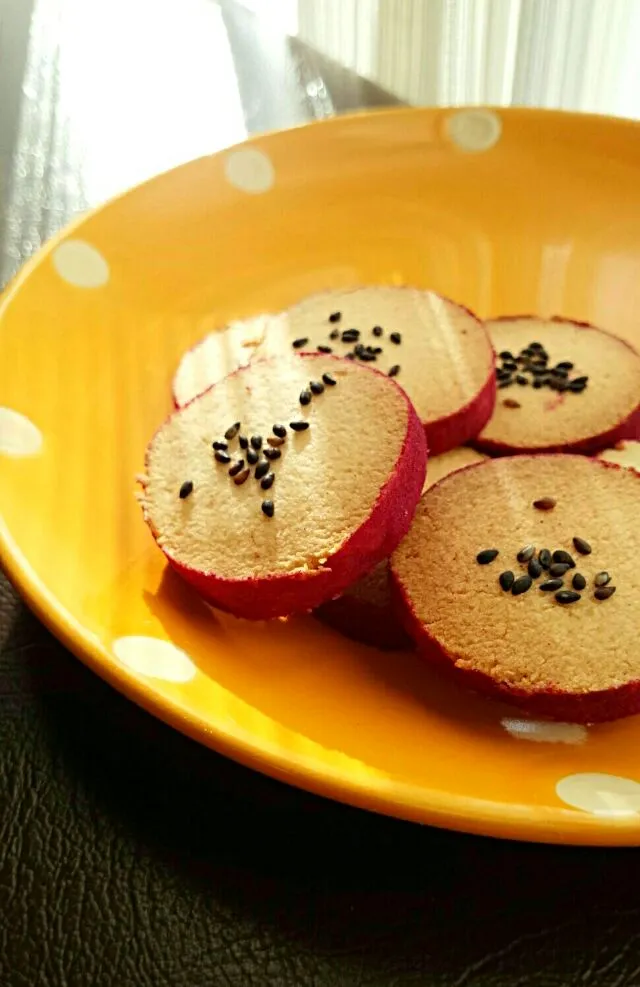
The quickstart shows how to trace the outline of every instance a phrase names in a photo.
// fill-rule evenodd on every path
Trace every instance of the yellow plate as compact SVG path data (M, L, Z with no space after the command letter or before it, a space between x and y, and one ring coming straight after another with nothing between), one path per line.
M211 612L168 572L142 521L133 493L146 442L170 408L171 373L184 349L225 320L287 305L307 293L331 286L400 280L436 289L485 315L532 311L592 320L640 344L640 127L627 121L520 110L403 110L339 119L272 135L172 171L115 200L54 239L26 268L4 296L0 317L0 538L2 564L37 614L83 660L129 697L185 733L259 770L322 794L409 819L499 836L578 843L640 843L640 718L589 728L531 722L502 706L464 694L434 678L412 654L386 655L348 642L310 617L258 626Z

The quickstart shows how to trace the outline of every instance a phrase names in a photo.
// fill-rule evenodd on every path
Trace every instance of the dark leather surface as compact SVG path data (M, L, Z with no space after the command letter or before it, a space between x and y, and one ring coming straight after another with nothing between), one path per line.
M640 983L640 871L638 851L611 851L520 845L444 833L370 815L284 787L202 749L140 711L90 673L38 624L0 575L0 986L5 987L433 987L637 987ZM51 137L65 131L53 89L36 114L31 95L20 90L25 66L17 46L26 40L25 3L4 0L0 53L11 36L13 75L5 73L0 110L1 147L11 147L3 203L5 269L72 212L85 207L81 181L69 182L73 161ZM252 127L275 126L290 111L311 116L386 97L333 66L328 67L299 44L295 48L262 35L250 18L226 4L224 23L239 76L243 107ZM64 34L36 37L52 80L64 57ZM23 165L44 154L50 178L44 188ZM25 202L36 230L15 226L15 206ZM40 0L39 9L56 15L67 0ZM33 128L19 152L21 118ZM325 81L324 87L307 87L310 79Z

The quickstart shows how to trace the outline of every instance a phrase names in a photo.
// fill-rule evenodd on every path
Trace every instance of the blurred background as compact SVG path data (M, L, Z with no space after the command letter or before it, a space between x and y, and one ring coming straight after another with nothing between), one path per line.
M394 103L534 105L638 117L640 113L640 2L636 0L219 0L0 0L0 284L53 232L75 214L162 170L244 139L248 133L293 125L339 112Z

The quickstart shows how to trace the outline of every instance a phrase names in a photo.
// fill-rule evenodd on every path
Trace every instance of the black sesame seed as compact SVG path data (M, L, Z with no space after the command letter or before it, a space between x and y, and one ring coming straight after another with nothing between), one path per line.
M515 580L514 572L510 571L504 571L499 577L499 581L500 585L503 590L508 592L512 587Z
M337 383L336 379L331 374L327 372L322 375L322 379L325 384L329 386L335 386Z
M376 337L381 337L383 334L383 329L381 326L377 325L372 328L372 334Z
M549 497L543 497L533 502L533 506L537 509L543 511L548 511L553 509L556 505L556 499Z
M568 377L568 370L559 366L557 366L551 369L551 374L555 377L565 379Z
M359 330L355 328L351 328L343 331L341 337L343 342L356 342L359 338Z
M543 350L543 345L539 342L531 342L529 345L529 349L534 351L538 351Z
M574 391L579 392L585 388L589 380L588 376L579 376L571 381L569 385L571 390Z
M554 377L548 379L548 386L552 389L560 393L562 393L568 389L569 385L567 381L560 377Z
M535 545L530 544L525 546L518 552L517 557L517 561L523 563L528 563L532 558L535 552Z
M539 379L535 379L532 383L533 388L535 389L539 389L543 387L545 382Z
M503 367L501 368L502 372L512 372L518 369L516 361L508 360L503 363Z
M530 346L521 350L520 354L520 358L526 357L530 357L534 354L534 350L532 350Z
M485 565L493 562L499 553L499 549L487 549L479 552L476 557L476 561L481 565Z
M569 371L574 368L574 364L569 361L563 361L556 364L556 369L566 370Z
M260 480L269 472L270 466L269 461L263 460L257 465L255 469L254 474L256 480Z
M398 332L392 332L389 337L391 342L397 345L401 343L402 339L401 338L401 334Z
M269 500L264 500L261 505L261 509L264 514L269 518L273 517L274 513L274 506L273 501Z
M212 448L215 450L227 450L228 446L227 442L217 441L212 442Z
M496 368L496 376L498 380L502 380L506 379L511 376L511 371L503 368Z
M262 446L262 436L258 435L253 435L250 440L251 447L255 450L260 450Z
M513 381L513 380L512 376L507 379L503 380L498 383L498 387L499 389L503 389L512 385Z
M513 360L515 359L511 351L506 350L499 353L499 357L503 360Z
M249 465L255 465L258 461L260 457L259 452L253 449L248 449L246 457Z
M606 586L610 582L611 578L610 574L606 571L601 571L594 577L594 582L597 587L601 587Z
M547 549L541 549L538 554L538 558L543 569L548 569L551 564L552 560L550 551Z
M309 428L309 422L305 421L297 421L293 422L290 422L290 428L297 432L303 431Z
M329 339L332 340L336 340L338 339L340 335L340 331L338 329L334 329L329 335Z
M292 348L298 349L302 347L307 344L309 340L307 336L295 339L292 343Z
M284 438L286 435L286 427L282 425L278 424L274 424L272 430L275 435L280 438Z
M309 386L311 391L314 395L319 395L324 392L325 388L323 383L319 381L311 381Z
M336 323L340 321L342 316L341 312L337 311L332 313L329 316L329 322L332 323Z
M245 436L240 435L239 440L239 445L242 450L246 450L248 448L249 442L248 438Z
M556 601L561 604L571 604L580 601L581 595L578 593L571 590L561 590L555 594Z
M586 588L586 580L584 576L580 573L575 573L572 580L572 585L574 589L582 591Z
M231 457L226 452L222 451L216 451L214 457L217 462L221 464L227 464L231 462Z
M583 555L587 555L591 554L592 550L591 545L582 538L578 537L573 537L573 543L575 547L579 554Z
M524 376L522 374L518 374L516 377L516 381L518 385L522 386L526 386L528 383L528 379Z
M574 560L571 555L567 552L563 550L557 550L553 552L552 557L553 562L558 563L562 563L566 564L571 568L575 568L576 564Z
M523 574L514 581L511 591L514 596L523 594L531 588L532 584L532 578L527 574Z
M227 430L224 434L224 438L228 440L232 440L236 436L239 431L241 426L241 422L236 422L230 427Z
M595 590L594 595L597 600L605 600L611 597L616 591L616 587L608 585L609 586L602 587Z
M377 358L375 354L367 351L362 351L356 355L360 360L364 362L376 362Z
M229 475L233 477L237 475L244 467L244 460L240 458L229 470Z
M576 383L576 381L571 381L568 385L569 390L574 393L582 393L586 387L586 383Z
M264 451L264 455L267 460L272 461L276 460L280 458L282 454L280 449L276 448L265 448Z
M318 352L326 354L330 354L333 352L331 347L330 347L326 345L319 345L317 348Z
M393 377L397 376L401 369L400 365L393 365L388 372L388 376Z
M564 576L570 567L565 563L553 563L549 568L549 574L553 577L559 577Z
M563 582L562 578L554 578L547 580L539 585L539 589L544 592L550 592L555 591L561 589Z
M302 406L309 405L312 399L312 395L310 390L304 389L299 396L299 401Z
M249 468L246 468L232 479L235 485L242 485L246 481L250 474Z
M262 478L261 483L261 488L264 490L270 489L273 484L275 480L275 475L272 471Z
M180 499L184 499L188 497L192 493L194 486L192 481L184 481L181 486L179 491L179 495Z
M543 568L538 560L532 557L528 565L528 573L532 579L536 579L543 573Z
M548 375L550 371L546 366L542 364L536 363L531 366L531 372L535 378L539 378L544 377Z

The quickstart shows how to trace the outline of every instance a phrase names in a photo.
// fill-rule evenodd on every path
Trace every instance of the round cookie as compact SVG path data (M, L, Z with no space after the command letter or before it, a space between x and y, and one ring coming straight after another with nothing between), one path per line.
M406 650L413 647L413 642L397 616L391 595L389 562L385 559L336 598L320 606L315 612L322 621L350 638L383 650ZM452 472L483 461L486 457L468 447L460 447L435 457L429 457L427 476L423 490L427 489Z
M620 440L614 447L603 450L597 458L629 468L634 469L640 472L640 441L630 440Z
M394 591L402 618L426 660L454 672L461 684L492 694L535 713L570 721L587 722L613 719L640 711L640 657L637 646L637 614L640 608L640 476L633 471L582 456L545 455L496 459L451 475L423 495L409 533L390 559Z
M147 450L141 498L145 519L170 563L212 604L248 619L267 619L313 608L343 590L392 551L407 530L422 488L426 463L426 444L421 424L404 392L388 377L362 365L320 355L301 355L284 360L259 361L234 373L172 415L154 436Z
M486 324L498 357L497 370L498 394L493 415L474 443L477 448L492 455L508 455L532 452L577 452L591 454L622 439L640 436L640 356L626 342L596 327L559 318L546 320L521 316L493 320Z
M205 380L209 385L224 376L234 355L240 352L246 363L249 350L257 357L288 354L297 350L311 351L327 347L336 355L371 364L384 373L391 374L409 395L425 427L429 450L434 456L465 443L477 435L489 419L495 400L494 356L483 325L469 310L432 292L407 287L373 286L331 291L306 298L279 315L263 317L256 334L256 320L249 320L246 341L236 326L227 347L224 338L229 330L212 334L183 358L174 380L174 398L180 406L201 392Z

